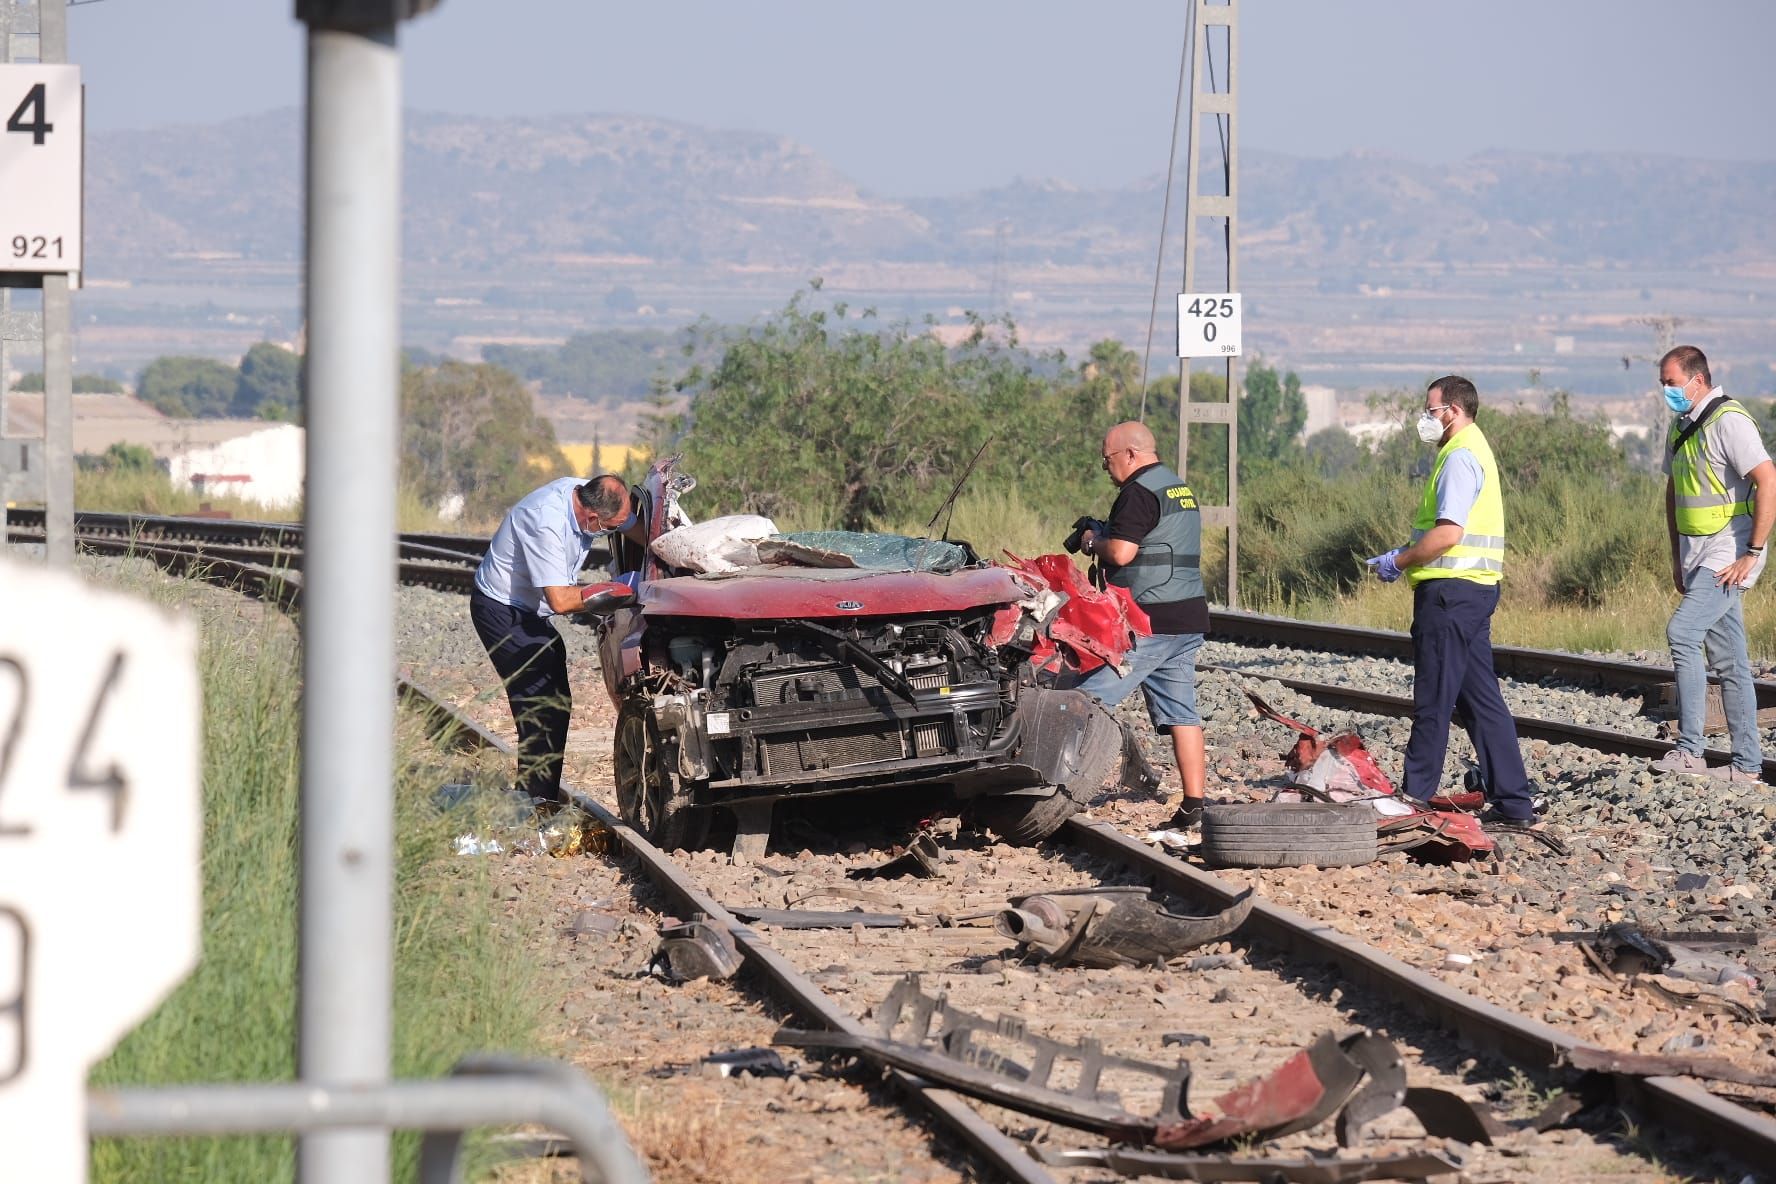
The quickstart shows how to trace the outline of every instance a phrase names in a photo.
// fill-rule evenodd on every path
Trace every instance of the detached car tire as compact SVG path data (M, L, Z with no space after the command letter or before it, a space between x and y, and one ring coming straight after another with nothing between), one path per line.
M658 847L665 850L700 848L706 841L711 822L709 810L691 805L689 796L663 756L658 730L648 706L632 699L620 708L614 739L614 778L620 818Z
M1058 790L1048 797L995 795L976 799L972 806L976 817L1007 843L1016 846L1031 846L1049 837L1070 817L1081 808L1065 791Z
M1207 805L1203 812L1201 856L1210 866L1260 868L1307 866L1327 867L1358 866L1373 862L1378 855L1376 814L1368 804L1286 803L1227 803Z

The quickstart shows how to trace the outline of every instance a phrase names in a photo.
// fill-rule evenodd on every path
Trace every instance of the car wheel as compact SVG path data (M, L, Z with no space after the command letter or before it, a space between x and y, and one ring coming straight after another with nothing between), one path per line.
M658 847L666 850L699 848L705 840L710 823L709 810L690 805L690 795L684 790L672 769L664 762L657 728L647 703L630 700L621 707L615 733L614 760L616 794L620 817Z
M1064 791L1057 789L1046 798L1024 795L1009 796L1003 795L978 798L972 805L976 817L1007 843L1017 846L1033 845L1050 836L1081 807Z
M1358 866L1373 862L1378 856L1376 812L1366 802L1346 804L1310 803L1227 803L1207 805L1203 811L1201 856L1210 866L1233 867Z

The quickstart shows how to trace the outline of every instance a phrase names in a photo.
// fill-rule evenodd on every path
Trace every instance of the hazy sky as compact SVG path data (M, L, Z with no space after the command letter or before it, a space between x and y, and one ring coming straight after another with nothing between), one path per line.
M1115 186L1164 168L1187 6L1186 0L953 0L598 3L592 0L448 0L403 31L409 107L503 115L622 111L783 134L811 146L868 189L897 196L954 192L1024 177L1053 177L1084 186ZM1776 35L1776 3L1765 0L1364 0L1242 0L1242 146L1316 156L1365 149L1434 162L1493 148L1558 151L1627 150L1738 159L1776 159L1776 71L1768 66ZM290 0L106 0L71 11L71 54L84 68L93 130L212 121L300 102L304 42Z

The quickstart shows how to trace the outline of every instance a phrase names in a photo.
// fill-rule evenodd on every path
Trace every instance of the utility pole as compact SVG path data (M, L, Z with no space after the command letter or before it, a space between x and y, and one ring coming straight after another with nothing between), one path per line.
M1227 503L1223 506L1199 505L1205 526L1224 526L1227 532L1226 604L1238 608L1238 358L1241 348L1241 316L1237 266L1238 130L1237 57L1239 0L1192 0L1194 57L1191 69L1184 264L1179 310L1179 345L1180 365L1178 473L1187 478L1189 428L1192 423L1223 423L1227 433ZM1200 257L1199 222L1204 219L1222 223L1225 258L1224 283L1198 287ZM1190 396L1191 359L1198 356L1225 359L1226 402L1192 402ZM1200 166L1204 148L1219 146L1221 185L1204 194ZM1204 138L1202 128L1205 115L1214 119L1214 135Z
M17 235L18 226L8 230L7 270L0 271L0 440L6 437L5 395L14 344L40 347L44 374L42 466L44 470L46 513L46 555L49 566L72 567L74 548L71 287L79 282L79 183L77 166L72 174L71 210L60 210L73 234ZM78 92L71 85L69 104L50 119L45 89L40 86L21 95L0 94L0 118L7 119L8 163L18 168L8 179L24 193L36 179L38 159L14 158L10 136L18 130L27 132L19 142L42 161L78 153L82 134ZM57 66L67 62L67 0L0 0L0 66L26 62ZM10 293L13 287L42 289L41 313L18 311ZM5 503L12 483L9 476L0 481L0 545L6 541ZM35 243L41 238L57 244L38 253ZM18 242L25 242L26 257L16 260Z
M306 379L305 538L300 866L298 1069L304 1083L333 1088L383 1087L390 1074L393 979L393 743L395 703L387 688L395 665L396 473L398 453L401 74L396 32L400 21L433 8L438 0L296 0L295 13L308 27L307 75L305 317L308 333ZM385 1129L304 1134L297 1147L299 1184L387 1184L391 1138Z

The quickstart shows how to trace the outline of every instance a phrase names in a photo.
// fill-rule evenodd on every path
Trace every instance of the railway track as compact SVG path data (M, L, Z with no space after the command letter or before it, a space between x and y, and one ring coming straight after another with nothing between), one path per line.
M987 930L929 924L906 929L853 931L844 966L835 970L833 937L744 925L731 909L773 907L763 890L843 880L846 859L828 853L779 877L713 864L687 866L654 848L614 818L604 804L586 799L587 808L602 819L649 879L684 912L703 912L728 929L767 989L811 1027L853 1031L890 979L910 969L943 979L959 1007L991 1013L1008 976L1027 973L1004 959L1007 943ZM1230 993L1250 996L1251 1015L1302 1014L1314 1002L1300 984L1326 984L1326 967L1333 966L1353 1017L1421 1016L1429 1026L1408 1043L1408 1056L1424 1054L1422 1044L1451 1037L1536 1073L1571 1055L1579 1042L1557 1028L1487 1004L1307 915L1260 903L1239 943L1247 952ZM958 847L954 877L976 904L1025 892L1133 881L1151 884L1173 901L1204 911L1224 907L1238 886L1143 846L1102 821L1074 820L1048 852L1024 860ZM1160 1032L1212 1007L1211 996L1195 998L1188 983L1146 993L1157 999L1180 992L1156 1008L1136 1009L1106 972L1081 972L1065 992L1057 986L1076 972L1056 971L1047 985L1056 1035L1104 1033L1115 1051L1163 1062L1169 1052L1154 1042ZM1690 1135L1756 1169L1776 1162L1776 1126L1766 1116L1709 1093L1693 1081L1615 1073L1604 1075L1618 1098L1633 1103L1661 1126ZM905 1072L898 1075L902 1089L995 1171L1015 1180L1056 1180L999 1123L1027 1135L1030 1122L976 1107ZM300 585L262 564L219 555L211 548L137 542L133 549L171 571L237 587L291 608L300 602ZM1240 1036L1221 1037L1228 1060L1195 1054L1200 1096L1248 1075L1263 1044L1256 1031L1247 1045ZM503 744L421 687L406 684L402 696L477 745ZM1609 662L1616 687L1645 686L1670 672ZM1091 1016L1079 997L1117 1000L1114 1016ZM1304 694L1348 695L1352 689L1299 683ZM1357 710L1398 712L1401 703L1365 699ZM1264 644L1300 644L1281 640L1301 633L1265 634ZM904 903L916 908L918 892L895 890ZM1375 630L1339 639L1353 647ZM1217 1032L1239 1030L1217 1014ZM230 545L254 549L237 534ZM1024 1015L1034 1028L1043 1015Z

